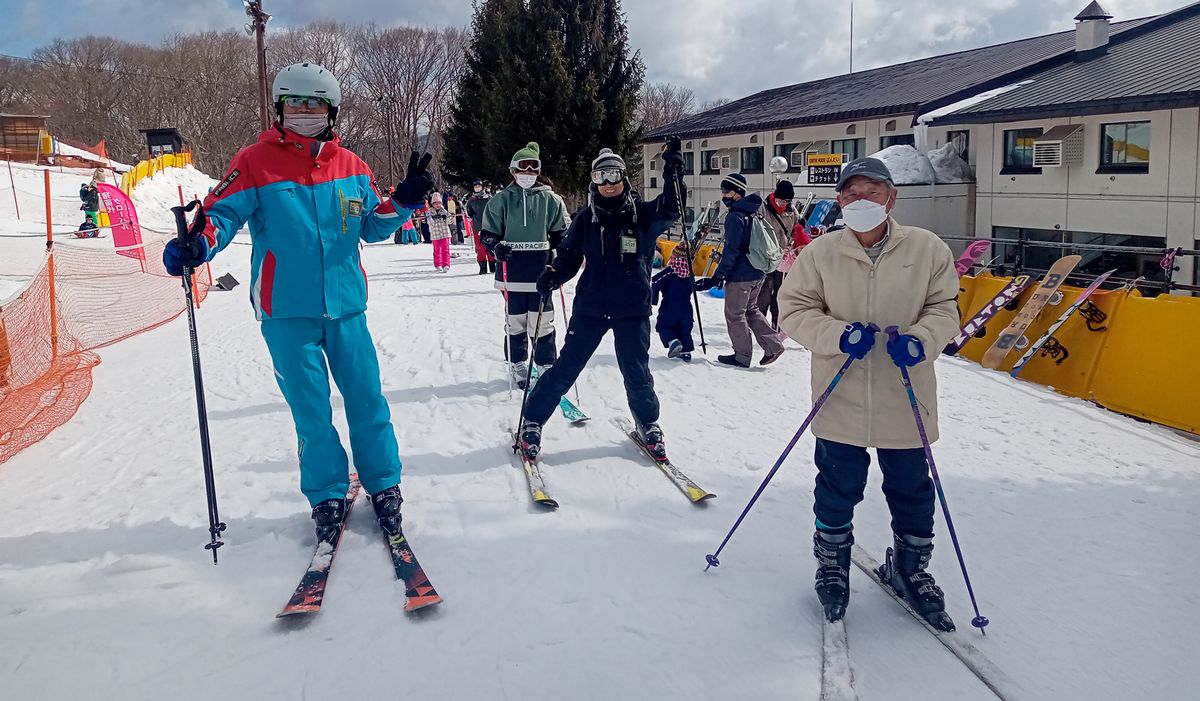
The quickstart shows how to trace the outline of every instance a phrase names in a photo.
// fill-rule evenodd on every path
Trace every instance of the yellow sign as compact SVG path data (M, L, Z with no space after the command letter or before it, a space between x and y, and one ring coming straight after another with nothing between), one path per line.
M820 154L810 153L807 157L807 162L808 166L839 166L843 165L843 154Z

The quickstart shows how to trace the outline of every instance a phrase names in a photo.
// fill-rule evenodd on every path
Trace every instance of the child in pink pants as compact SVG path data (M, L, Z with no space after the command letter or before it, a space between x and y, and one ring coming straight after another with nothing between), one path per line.
M435 269L439 272L444 273L449 271L451 257L450 253L451 233L451 216L449 212L444 206L441 194L434 191L431 197L431 205L425 214L429 228L433 251Z

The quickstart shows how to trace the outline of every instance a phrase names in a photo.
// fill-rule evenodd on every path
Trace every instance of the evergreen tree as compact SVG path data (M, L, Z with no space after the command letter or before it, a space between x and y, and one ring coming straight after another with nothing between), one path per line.
M585 192L591 161L601 147L609 147L626 156L632 170L639 162L639 134L634 113L645 70L638 53L630 54L626 23L618 0L482 0L476 3L466 73L459 87L446 145L446 170L461 183L479 177L507 184L510 154L533 139L542 146L543 170L566 196Z

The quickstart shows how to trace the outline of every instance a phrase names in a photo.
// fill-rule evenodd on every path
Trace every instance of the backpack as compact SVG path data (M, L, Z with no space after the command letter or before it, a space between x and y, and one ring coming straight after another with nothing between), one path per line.
M749 217L751 226L747 260L755 269L768 274L775 272L778 268L783 258L783 252L774 231L758 212Z

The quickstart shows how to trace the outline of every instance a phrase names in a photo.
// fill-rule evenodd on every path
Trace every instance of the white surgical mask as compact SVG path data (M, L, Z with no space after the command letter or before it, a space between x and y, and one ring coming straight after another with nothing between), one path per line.
M524 189L528 189L535 185L537 180L537 174L518 173L514 175L514 179L519 186Z
M851 203L842 208L842 217L847 227L856 232L867 232L874 229L887 220L887 211L885 206L868 200L863 199Z
M284 128L297 134L310 138L319 136L329 125L329 115L321 114L298 113L283 116L282 124Z

